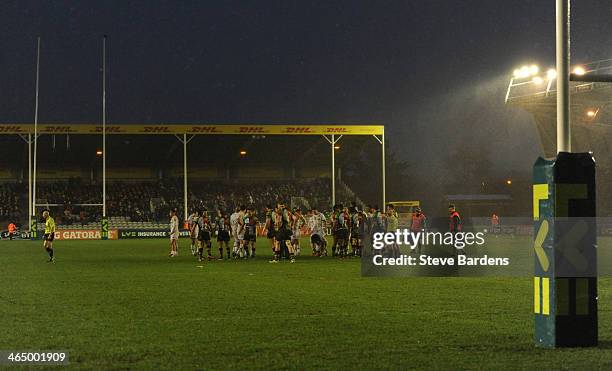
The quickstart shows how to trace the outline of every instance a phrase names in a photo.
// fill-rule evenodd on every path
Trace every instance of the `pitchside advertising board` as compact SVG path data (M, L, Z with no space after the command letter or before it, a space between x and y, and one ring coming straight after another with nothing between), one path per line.
M102 230L60 230L55 232L55 240L100 240L102 237ZM109 230L109 234L108 239L117 239L117 230ZM43 233L38 233L41 235Z
M126 229L119 230L115 229L108 229L108 239L112 240L123 239L139 239L162 238L169 238L169 231L160 229L154 230ZM103 235L102 230L59 230L55 232L55 240L101 240ZM21 232L12 237L15 239L30 239L30 235L29 232ZM190 235L189 230L180 230L180 237L189 237ZM3 239L9 239L8 232L1 232L0 237ZM42 231L39 231L38 235L41 236L43 235Z
M30 233L26 231L20 232L22 231L20 231L13 234L13 240L20 239L25 240L30 239ZM8 231L2 231L0 234L0 239L3 240L9 240L10 236Z
M123 230L118 230L117 238L122 239L139 239L162 238L169 238L169 230L149 230L127 229ZM190 235L189 230L181 230L179 236L182 237L189 237Z

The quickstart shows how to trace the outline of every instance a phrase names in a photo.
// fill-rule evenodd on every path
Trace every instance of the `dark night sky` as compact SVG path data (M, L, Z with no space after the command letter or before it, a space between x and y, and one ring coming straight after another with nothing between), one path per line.
M109 121L118 123L171 122L272 122L315 123L331 122L382 123L387 125L392 149L406 144L405 156L429 156L439 163L448 147L486 142L496 148L493 160L507 164L508 169L523 168L540 153L528 116L503 106L504 89L512 69L526 62L541 63L546 69L554 63L554 0L407 1L65 1L1 1L0 12L0 122L31 122L33 117L35 38L42 36L41 99L40 122L95 122L100 120L100 79L101 35L109 35ZM584 62L612 57L612 33L608 25L612 15L612 3L608 0L573 0L573 61Z

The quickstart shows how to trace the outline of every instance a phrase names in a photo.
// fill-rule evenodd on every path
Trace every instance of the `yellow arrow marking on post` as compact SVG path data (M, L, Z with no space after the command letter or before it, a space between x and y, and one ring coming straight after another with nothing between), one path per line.
M544 220L540 226L538 232L534 241L534 249L539 262L543 270L547 272L549 268L549 260L545 251L542 246L547 236L549 229L549 225L547 220Z

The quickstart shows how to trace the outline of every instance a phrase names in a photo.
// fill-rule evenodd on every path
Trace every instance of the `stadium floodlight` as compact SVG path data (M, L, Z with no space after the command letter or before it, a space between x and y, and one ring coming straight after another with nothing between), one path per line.
M586 73L585 69L581 66L578 66L574 68L573 73L576 75L581 76L585 74Z
M546 75L548 80L552 80L556 78L557 76L556 70L554 69L549 69Z
M514 78L520 79L527 78L531 76L536 75L539 71L539 69L537 65L533 65L529 66L528 65L524 65L524 66L514 70Z
M247 155L247 151L245 150L240 150L240 152L239 152L241 156L245 156Z
M340 145L335 145L334 148L335 150L339 150L341 148Z
M586 112L588 113L586 113L589 118L595 118L597 115L599 111L599 108L595 109L591 109Z
M101 156L103 155L103 151L101 150L97 150L96 153L97 156Z
M511 179L507 179L506 182L507 185L512 185L512 180Z
M543 79L539 76L535 76L532 78L532 82L537 85L539 85L543 83Z

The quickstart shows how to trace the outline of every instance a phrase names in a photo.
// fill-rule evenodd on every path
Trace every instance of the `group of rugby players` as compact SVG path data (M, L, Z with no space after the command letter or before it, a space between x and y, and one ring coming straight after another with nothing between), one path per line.
M334 206L328 223L328 218L315 207L304 214L300 208L291 209L281 203L265 208L265 219L260 232L269 239L273 257L270 263L277 263L283 258L288 259L291 263L295 262L295 257L301 254L300 238L304 232L310 234L312 255L322 257L328 255L328 244L325 235L332 234L331 255L343 258L362 255L364 237L376 232L384 232L391 224L391 228L397 228L397 216L392 205L388 206L385 215L375 206L369 208L369 212L360 209L353 203L349 208L339 204ZM256 243L259 223L256 210L250 207L240 206L230 215L220 210L216 212L214 224L207 210L197 210L189 216L187 223L190 233L192 255L197 256L199 261L215 259L212 254L212 240L215 233L217 239L219 255L216 259L243 259L254 258L256 254ZM230 248L230 242L233 238L233 248ZM206 248L206 257L203 253Z

